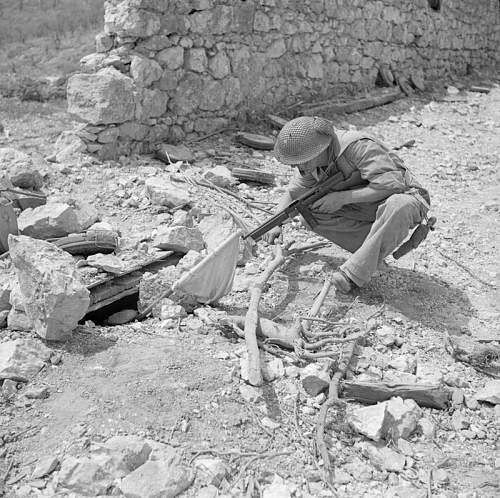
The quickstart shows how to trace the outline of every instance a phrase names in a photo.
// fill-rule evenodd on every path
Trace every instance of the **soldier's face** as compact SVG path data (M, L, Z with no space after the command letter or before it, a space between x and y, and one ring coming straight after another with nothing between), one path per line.
M322 153L310 160L306 162L296 165L301 174L304 174L313 171L318 168L323 167L328 165L328 149L325 149Z

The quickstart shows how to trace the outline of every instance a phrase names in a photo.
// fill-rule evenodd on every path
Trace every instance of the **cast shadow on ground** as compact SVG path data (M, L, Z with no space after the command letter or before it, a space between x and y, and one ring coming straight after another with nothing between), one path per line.
M448 282L431 275L394 266L383 272L376 274L368 285L349 295L337 295L335 306L346 309L357 295L362 303L376 306L385 303L387 307L424 326L457 334L466 333L468 322L477 313L463 291ZM299 301L310 308L322 285L324 275L311 276L301 274L301 269L313 263L325 264L333 270L345 261L345 258L312 252L302 254L292 259L279 271L286 278L274 282L284 289L278 303L270 309L262 306L262 316L272 319L279 317L286 320L286 309L290 303ZM331 304L325 301L325 310ZM239 310L243 316L246 310Z
M78 326L73 332L72 337L66 342L62 344L51 342L50 345L51 349L63 351L67 353L77 354L87 357L92 356L108 349L115 345L117 340L110 337L105 337L100 334L97 328L91 328L83 326Z

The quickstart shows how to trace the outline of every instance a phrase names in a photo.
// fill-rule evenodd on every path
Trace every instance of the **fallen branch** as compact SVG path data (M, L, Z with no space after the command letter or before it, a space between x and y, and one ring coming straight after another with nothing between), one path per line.
M257 340L257 328L259 323L258 308L264 286L274 271L285 262L285 258L282 247L276 244L276 255L262 275L250 290L250 304L246 315L244 331L245 335L245 340L248 353L248 382L254 386L259 386L263 384L263 379L260 364L260 355Z
M315 317L319 312L323 303L327 296L329 291L332 284L332 281L329 275L325 280L322 288L319 295L315 300L311 309L309 313L309 317ZM303 331L305 336L307 337L307 333L309 330L309 324L306 322L303 326Z
M334 477L329 454L324 437L324 433L327 415L330 408L335 405L343 405L343 403L339 398L339 385L341 380L345 375L353 358L359 339L358 337L352 344L345 358L340 362L337 370L331 379L329 386L329 390L328 397L321 407L317 422L316 439L316 445L323 461L324 481L332 485Z
M190 141L192 143L196 143L202 141L218 134L225 133L223 132L234 131L238 129L234 127L226 127L214 131L212 132L197 138Z
M453 262L467 273L472 277L484 285L485 285L491 288L497 288L492 284L484 280L478 276L470 269L466 266L465 265L444 253L439 250L436 251L443 257L448 260Z
M330 408L335 405L340 406L344 406L344 402L339 399L339 388L340 382L344 377L349 369L352 361L355 355L356 350L361 338L365 337L369 332L368 328L365 324L365 330L353 341L345 357L339 362L337 370L331 379L329 385L328 398L321 407L317 422L316 439L317 448L323 460L324 476L324 481L332 485L334 478L334 473L331 467L330 456L325 442L324 435L327 414ZM370 319L379 314L383 310L385 305L383 305L365 320L366 325Z

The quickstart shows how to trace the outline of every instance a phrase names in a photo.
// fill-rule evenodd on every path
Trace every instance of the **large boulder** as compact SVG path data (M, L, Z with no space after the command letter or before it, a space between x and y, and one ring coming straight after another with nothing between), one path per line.
M38 335L47 340L63 341L67 339L80 320L86 313L90 302L89 292L79 279L75 263L72 256L50 243L24 236L11 236L9 238L9 250L24 300L24 306L27 314L33 322L34 328Z
M111 67L107 67L94 74L86 74L82 73L76 74L69 78L67 89L68 111L86 121L95 125L117 123L133 120L135 115L135 86L133 80Z

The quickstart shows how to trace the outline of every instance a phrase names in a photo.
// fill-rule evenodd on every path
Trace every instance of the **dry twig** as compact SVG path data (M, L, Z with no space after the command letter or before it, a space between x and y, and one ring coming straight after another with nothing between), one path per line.
M260 365L260 360L258 344L256 336L256 332L259 320L258 313L258 308L263 289L265 284L276 269L284 263L285 257L282 246L277 245L275 257L259 279L252 287L250 293L250 302L245 320L244 334L248 353L248 380L251 385L256 386L262 385L263 381Z

